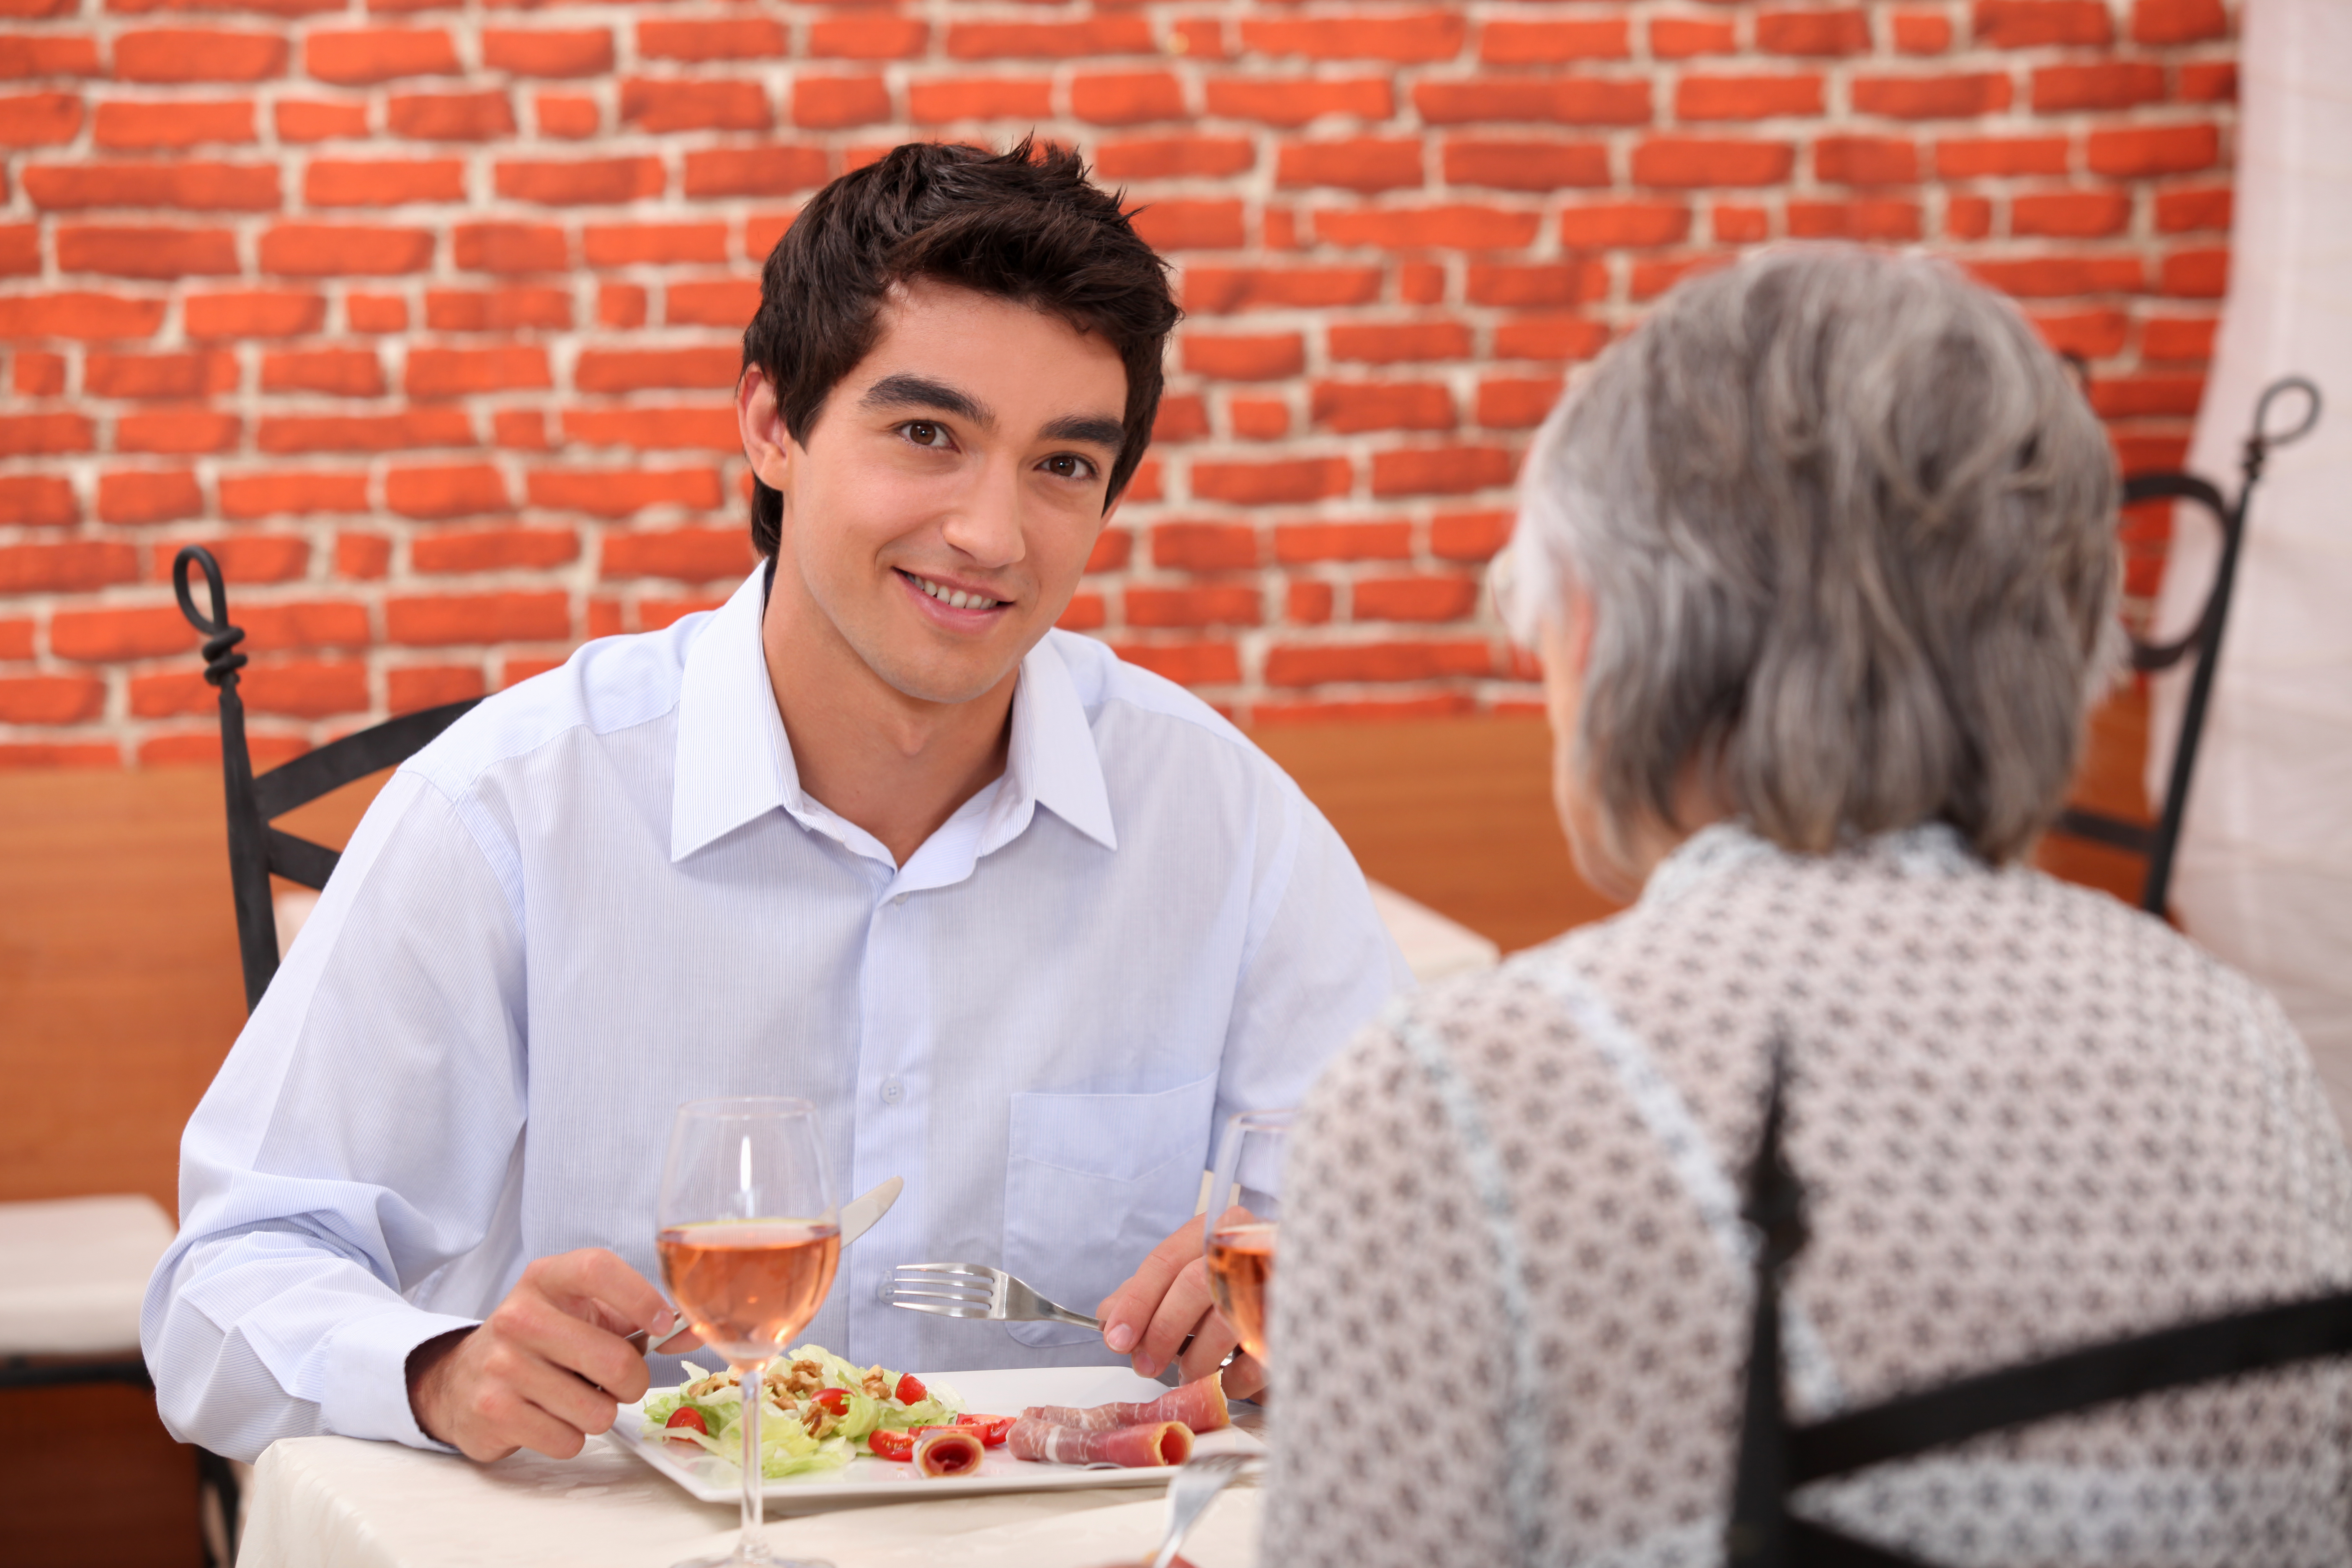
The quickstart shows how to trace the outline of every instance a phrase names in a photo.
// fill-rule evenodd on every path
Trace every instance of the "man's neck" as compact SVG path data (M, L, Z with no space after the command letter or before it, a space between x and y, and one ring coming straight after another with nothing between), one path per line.
M776 573L762 619L763 653L803 792L878 839L900 867L936 830L1005 769L1017 668L994 689L968 702L940 703L914 699L888 685L866 664L786 573Z

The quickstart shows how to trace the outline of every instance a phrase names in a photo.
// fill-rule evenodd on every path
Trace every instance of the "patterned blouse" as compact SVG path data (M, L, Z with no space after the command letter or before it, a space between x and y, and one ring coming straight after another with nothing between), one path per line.
M2298 1037L2270 997L2149 917L2028 869L1989 870L1945 827L1915 828L1829 858L1792 856L1737 827L1714 826L1676 850L1626 913L1402 1004L1334 1062L1309 1099L1290 1153L1273 1325L1273 1447L1261 1561L1279 1567L1720 1563L1748 1331L1749 1238L1737 1214L1761 1119L1773 1035L1788 1042L1788 1154L1808 1194L1809 1244L1791 1269L1783 1337L1792 1415L1801 1421L2063 1349L2352 1285L2352 1164ZM1929 1562L1960 1564L2339 1564L2352 1562L2352 1373L2315 1363L2043 1423L1804 1489L1799 1511Z

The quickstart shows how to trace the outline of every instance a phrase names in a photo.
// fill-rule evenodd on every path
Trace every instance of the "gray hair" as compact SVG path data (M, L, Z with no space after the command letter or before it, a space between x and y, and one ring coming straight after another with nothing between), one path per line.
M1726 809L1786 848L1818 854L1855 837L1940 819L1993 864L2021 854L2056 814L2075 768L2086 713L2117 668L2117 479L2102 427L2066 373L2011 306L1939 261L1834 247L1790 247L1682 284L1561 400L1526 460L1506 607L1522 641L1562 604L1568 578L1582 584L1594 609L1593 635L1572 759L1597 808L1610 856L1624 862L1630 829L1646 818L1679 827L1675 802L1689 769Z

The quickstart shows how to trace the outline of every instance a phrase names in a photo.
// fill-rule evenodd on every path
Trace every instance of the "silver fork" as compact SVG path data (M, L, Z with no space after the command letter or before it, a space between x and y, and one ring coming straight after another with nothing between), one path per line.
M953 1318L995 1321L1055 1321L1100 1331L1100 1320L1053 1303L1024 1282L999 1268L973 1263L920 1263L898 1266L889 1285L889 1303L902 1309Z
M1253 1456L1236 1453L1196 1455L1171 1479L1167 1493L1170 1518L1161 1542L1148 1568L1170 1568L1184 1538L1216 1495L1255 1460Z

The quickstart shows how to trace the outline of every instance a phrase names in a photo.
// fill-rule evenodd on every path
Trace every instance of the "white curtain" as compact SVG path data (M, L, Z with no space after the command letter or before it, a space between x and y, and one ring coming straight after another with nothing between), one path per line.
M2242 108L2231 285L2189 466L2234 494L2242 447L2261 389L2279 375L2300 373L2320 386L2326 405L2317 432L2274 455L2253 498L2240 575L2195 775L2173 896L2188 931L2219 956L2252 975L2279 997L2311 1047L2343 1125L2352 1129L2352 4L2345 0L2248 0L2242 16ZM2158 620L2167 633L2189 626L2210 585L2216 541L2200 509L2180 506ZM2155 687L2149 798L2160 800L2188 681L2176 672ZM2298 418L2303 400L2290 396L2273 406L2273 424Z

